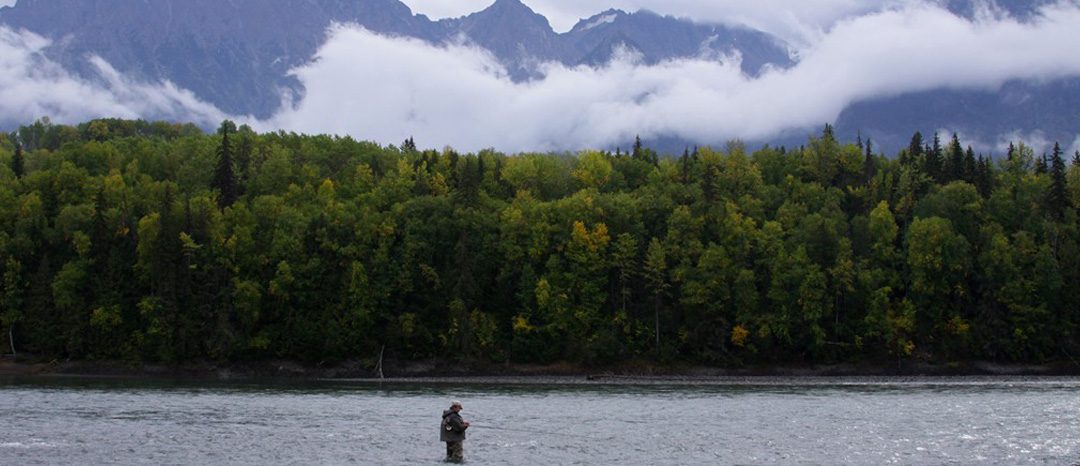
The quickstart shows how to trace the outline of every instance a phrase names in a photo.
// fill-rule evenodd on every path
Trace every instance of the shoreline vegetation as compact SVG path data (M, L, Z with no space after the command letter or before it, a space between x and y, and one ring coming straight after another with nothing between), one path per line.
M1080 173L1080 151L1068 155L1057 143L1043 153L1018 141L1001 154L977 154L958 139L914 132L909 146L892 155L879 152L870 140L840 141L829 126L799 147L747 147L738 141L662 157L637 138L627 150L513 154L423 149L410 137L396 147L326 135L258 132L226 121L210 135L189 124L103 119L72 126L41 120L0 138L0 352L36 356L50 373L143 372L314 377L572 374L579 376L734 374L912 374L1073 372L1080 345Z
M43 361L17 362L8 357L0 360L0 381L5 377L164 379L184 381L303 381L377 383L557 384L786 384L853 383L939 380L944 382L1036 378L1080 378L1080 365L1073 362L1054 362L1043 364L1005 364L983 361L954 362L950 364L910 363L903 367L856 364L835 364L811 366L771 366L728 368L694 366L674 367L642 363L600 367L587 367L566 363L541 365L529 364L494 364L475 361L466 363L434 360L391 363L381 378L362 362L347 362L322 367L301 364L293 361L265 361L246 364L224 365L207 362L178 365L134 364L117 361Z

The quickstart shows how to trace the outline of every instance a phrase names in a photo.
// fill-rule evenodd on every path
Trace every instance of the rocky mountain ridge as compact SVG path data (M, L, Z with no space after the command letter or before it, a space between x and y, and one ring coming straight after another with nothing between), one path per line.
M45 56L89 80L98 73L87 57L97 54L127 76L146 82L170 81L228 113L266 119L305 91L290 71L309 62L325 40L330 24L351 22L379 34L419 39L432 44L465 42L490 50L516 82L542 78L540 64L557 61L568 66L602 66L616 53L630 52L647 65L688 56L720 61L737 59L746 76L757 77L768 67L788 68L797 64L785 43L775 36L748 28L702 23L646 11L628 12L611 8L582 20L566 33L555 33L547 19L518 0L497 0L488 7L471 15L434 21L398 0L56 0L19 0L14 6L0 8L0 26L28 30L52 40ZM833 123L839 136L853 141L857 135L873 138L878 147L891 152L905 146L912 132L960 131L969 139L992 145L1008 134L1031 135L1069 145L1080 131L1080 113L1068 110L1080 100L1080 78L1066 78L1048 82L1010 82L998 89L971 90L941 89L871 98L848 105ZM959 16L974 18L988 9L1026 20L1049 0L935 0ZM717 135L716 141L689 141L654 134L654 141L665 141L661 149L680 152L687 145L722 143L727 136ZM806 130L791 131L762 142L791 145L805 142ZM18 115L21 120L31 120L42 115Z
M556 34L546 19L518 0L499 0L483 10L464 17L434 21L423 15L415 14L399 0L233 0L225 2L214 0L21 0L13 7L0 8L0 25L31 31L55 41L47 55L65 66L91 78L95 74L85 57L96 53L121 71L147 81L169 80L230 113L269 117L280 107L282 90L303 91L288 71L309 61L326 38L327 28L334 23L354 23L379 34L417 38L435 44L463 39L493 52L516 81L538 77L537 64L553 61L571 65L600 63L609 60L614 43L634 43L646 62L696 54L704 47L711 53L743 56L745 71L756 74L764 64L791 65L785 46L775 38L759 31L716 25L701 25L648 12L619 13L613 21L591 28L577 27L568 33Z

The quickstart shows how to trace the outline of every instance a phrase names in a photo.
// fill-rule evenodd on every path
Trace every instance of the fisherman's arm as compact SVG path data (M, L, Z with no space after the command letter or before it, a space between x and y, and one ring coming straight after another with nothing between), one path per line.
M449 421L449 423L452 427L454 431L459 432L464 432L469 426L469 422L465 421L459 416L453 416Z

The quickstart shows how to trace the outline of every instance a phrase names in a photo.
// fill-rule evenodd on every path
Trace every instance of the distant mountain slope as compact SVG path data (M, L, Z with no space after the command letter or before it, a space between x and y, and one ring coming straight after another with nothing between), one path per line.
M483 10L463 17L433 21L396 0L19 0L15 6L0 8L0 25L30 31L52 39L52 46L45 51L46 57L91 80L98 76L88 57L97 54L126 75L145 82L168 80L232 115L251 115L265 120L279 110L284 96L303 94L304 88L288 71L311 61L333 23L355 23L379 34L415 38L435 44L464 42L488 49L517 81L540 78L539 64L554 61L570 66L603 66L619 51L629 51L646 64L690 57L721 61L738 59L745 75L758 76L768 67L788 68L795 65L786 44L774 36L748 28L702 23L646 11L629 12L611 9L582 20L568 32L556 34L545 17L536 13L520 0L498 0ZM840 137L867 136L888 152L904 146L913 131L960 131L969 139L992 145L1005 134L1034 135L1071 144L1080 130L1080 78L1053 81L1009 82L1000 89L967 90L945 89L869 99L849 105L834 123ZM1039 7L1056 0L932 0L958 15L973 18L987 11L1009 14L1026 22L1036 17ZM679 150L686 145L719 143L728 136L717 134L717 140L686 141L660 134L653 137ZM806 138L793 129L764 142L787 143ZM26 121L42 115L4 115Z
M610 57L610 51L620 45L627 45L642 54L647 63L655 63L662 60L687 57L725 57L739 55L744 73L757 76L765 65L785 67L794 64L780 40L760 31L716 25L696 24L670 16L662 16L647 10L631 14L618 10L609 10L577 23L566 35L573 48L564 61L571 63L598 64L598 58Z
M784 47L777 39L760 32L717 26L704 26L651 13L623 14L614 22L584 34L579 27L567 34L555 34L545 17L537 14L519 0L499 0L486 9L465 17L434 22L423 15L414 15L407 5L397 0L110 0L21 0L13 7L0 8L0 24L28 30L54 40L49 57L86 76L95 75L85 57L95 53L123 72L145 80L169 80L230 113L268 117L279 107L282 90L303 91L287 71L310 60L326 37L326 28L333 23L354 23L378 33L416 38L435 43L464 39L491 51L518 81L536 76L536 65L549 60L577 66L587 55L595 65L610 60L611 38L625 37L638 41L647 63L681 56L696 56L704 49L743 55L748 72L756 72L763 64L791 65Z
M542 61L562 61L565 46L559 35L554 31L545 17L536 13L518 0L498 0L491 6L481 11L461 18L442 20L440 24L449 39L461 34L472 42L492 52L508 69L514 78L523 79L533 76L533 64Z
M1010 81L997 90L935 90L855 103L844 110L837 120L835 129L842 137L853 138L860 133L865 137L873 137L877 146L895 149L906 146L915 129L927 134L937 131L960 132L966 144L978 142L985 146L1005 142L996 139L1006 136L1026 139L1029 144L1044 138L1046 142L1059 141L1067 148L1080 130L1076 109L1080 108L1080 78L1045 82Z
M21 0L14 6L0 10L0 24L25 29L55 40L48 55L70 69L90 74L87 54L100 55L121 71L146 80L170 80L230 113L268 116L280 103L280 89L296 87L295 81L286 76L288 70L309 60L325 38L325 30L332 21L356 22L378 32L429 38L435 31L427 17L413 15L407 6L396 0L277 0L270 2L259 0Z

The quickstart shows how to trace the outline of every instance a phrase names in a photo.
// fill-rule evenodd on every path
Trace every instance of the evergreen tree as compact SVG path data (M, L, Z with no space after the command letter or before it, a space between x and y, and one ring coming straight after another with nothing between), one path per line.
M971 146L968 146L964 155L963 180L974 184L976 169L976 161L975 154Z
M1062 157L1062 152L1058 143L1055 143L1051 163L1051 172L1052 184L1047 196L1047 205L1051 215L1054 219L1059 221L1063 220L1065 212L1070 203L1067 189L1065 169L1065 163Z
M217 151L218 159L212 182L212 187L218 191L218 196L217 201L219 208L223 209L233 204L238 198L238 191L237 184L232 157L232 151L229 139L229 133L235 131L235 126L230 120L225 120L219 129L222 139Z
M414 140L411 136L404 140L401 147L402 151L408 153L413 153L417 151L417 148Z
M923 169L928 176L940 184L943 180L942 157L942 149L939 135L935 133L933 141L933 146L927 149L925 155Z
M659 164L659 158L657 152L651 149L643 146L640 137L636 137L633 149L632 158L656 166Z
M684 148L684 152L680 160L681 174L681 180L683 184L689 183L690 177L690 158L689 147Z
M831 141L835 142L835 138L834 129L831 124L825 124L822 134L822 138L827 141Z
M21 144L16 144L15 151L11 160L11 168L16 178L21 178L25 175L24 158Z
M1037 159L1035 169L1035 174L1046 174L1049 168L1048 163L1047 155L1045 153Z
M1080 166L1080 150L1077 150L1074 154L1074 156L1072 160L1072 165L1075 166Z
M945 172L944 181L949 182L964 179L964 151L959 141L957 133L954 133L949 144L945 160Z
M992 175L990 169L990 161L988 158L984 158L980 155L976 163L974 179L974 183L980 195L984 198L988 198L992 191Z
M921 168L935 145L919 140L916 159L902 166L864 143L825 147L817 137L806 148L765 148L747 157L737 142L724 151L688 150L656 172L644 162L653 151L641 146L638 159L611 160L607 153L506 155L406 150L343 138L276 133L261 135L223 123L220 133L176 135L170 124L160 126L166 136L115 121L108 146L81 135L22 171L33 183L0 178L0 246L0 345L46 358L104 358L173 363L214 359L226 363L286 358L307 364L341 361L385 349L405 361L437 357L451 350L478 361L616 363L659 350L657 363L807 364L842 361L877 363L882 356L942 362L966 357L1034 364L1080 352L1080 341L1066 334L1077 325L1077 298L1066 287L1080 281L1079 232L1072 224L1080 183L1056 144L1045 176L1031 177L1037 157L1019 142L1009 163L964 151L962 177L972 183L937 187ZM219 211L220 191L206 157L187 156L200 147L231 158L237 188L243 188L245 140L252 149L251 203L236 202L227 215ZM811 151L831 155L823 166L842 175L796 177ZM23 149L56 147L48 138L22 137ZM622 184L581 193L575 180L597 188L610 178ZM946 143L948 169L955 170L955 148ZM626 182L644 172L659 173L644 182ZM840 191L829 184L840 177L848 185ZM856 207L878 205L868 215ZM862 175L867 186L848 184Z
M872 143L868 138L865 145L864 164L863 168L864 174L864 179L867 184L877 175L877 168L872 153Z
M922 133L917 131L913 134L908 147L908 153L912 158L916 158L923 153L923 147L924 145Z
M242 194L245 186L250 176L252 160L254 151L253 142L255 135L251 128L246 125L242 125L238 131L239 140L237 144L235 161L236 169L236 175L238 186L238 194Z

